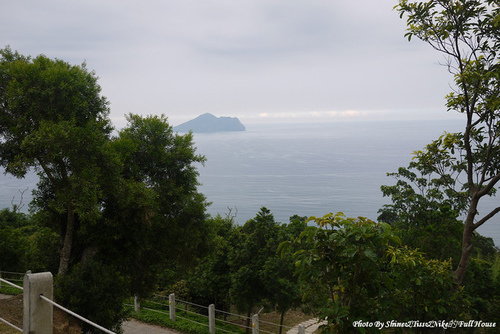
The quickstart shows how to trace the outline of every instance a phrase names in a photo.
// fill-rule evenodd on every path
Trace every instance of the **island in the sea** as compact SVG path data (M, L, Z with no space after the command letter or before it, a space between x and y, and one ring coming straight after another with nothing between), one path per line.
M181 132L186 133L190 131L194 133L208 133L219 132L242 131L246 131L245 126L240 122L238 118L234 117L217 117L209 113L205 113L189 121L173 127L174 132Z

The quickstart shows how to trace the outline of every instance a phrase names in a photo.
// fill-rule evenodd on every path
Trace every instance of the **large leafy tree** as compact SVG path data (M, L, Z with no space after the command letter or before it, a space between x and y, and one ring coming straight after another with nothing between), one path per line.
M122 162L121 183L122 191L110 193L108 205L105 209L105 215L112 223L109 229L114 230L113 226L123 226L117 236L124 246L118 252L130 255L126 263L130 265L129 271L134 272L136 293L143 296L152 287L156 275L167 263L179 265L190 263L206 251L209 227L206 223L205 197L197 191L198 181L197 167L206 160L203 156L196 154L192 134L181 135L174 133L165 116L142 116L130 114L127 118L129 123L114 140L113 146L119 154ZM144 287L143 291L138 287Z
M232 302L240 312L246 312L248 317L247 326L247 333L250 323L250 318L252 310L261 303L262 305L269 294L263 273L266 261L275 255L277 250L278 244L279 226L269 209L262 207L254 218L247 221L246 223L235 230L233 241L234 246L229 260L232 274L232 282L230 291Z
M462 0L456 1L446 0L416 1L400 0L396 8L402 17L407 16L408 29L406 36L410 39L416 36L445 56L446 64L455 81L454 89L447 97L447 106L449 110L464 114L464 131L459 133L447 133L421 151L416 152L415 159L419 169L432 179L440 180L443 187L447 188L449 197L466 201L465 215L460 259L454 273L458 284L462 283L471 255L474 231L500 212L500 205L485 212L479 212L478 205L484 197L494 194L500 178L500 65L497 52L500 48L500 13L499 2L494 0Z
M22 177L32 168L39 174L40 182L37 194L38 206L57 214L58 219L54 221L60 231L62 244L58 273L65 275L69 269L74 237L79 225L91 224L99 220L102 189L102 171L107 160L106 147L111 130L108 115L108 104L105 98L100 95L100 89L95 74L87 70L84 64L80 66L74 66L60 60L53 60L41 55L35 58L25 57L5 47L0 54L0 164L6 171L18 177Z
M9 173L21 178L32 168L38 173L40 180L32 203L38 221L57 232L61 240L56 294L62 303L107 327L118 328L123 312L119 301L132 292L141 296L146 295L154 286L156 274L167 263L189 262L204 250L205 222L205 197L197 191L197 165L204 162L204 157L196 154L191 134L179 135L174 133L165 116L128 116L129 124L114 137L108 115L108 102L101 95L96 75L86 69L85 65L74 66L57 59L53 60L41 55L34 58L23 56L5 47L0 53L0 164ZM87 293L92 288L95 293Z
M301 306L302 302L302 296L300 292L300 286L297 278L294 274L294 260L290 254L285 254L281 257L279 251L270 256L265 263L262 272L263 277L268 294L267 299L275 308L280 314L280 321L279 334L282 333L285 314L291 309ZM307 225L306 221L308 217L300 217L295 215L290 218L290 223L279 226L278 242L279 244L296 238L306 229Z
M196 267L189 275L189 279L188 283L191 297L196 303L204 305L215 304L216 308L222 310L229 311L231 304L230 298L231 278L231 268L229 264L229 258L233 248L232 241L236 228L232 216L223 217L218 215L210 218L207 222L211 226L211 231L209 239L209 252L203 257L199 259Z

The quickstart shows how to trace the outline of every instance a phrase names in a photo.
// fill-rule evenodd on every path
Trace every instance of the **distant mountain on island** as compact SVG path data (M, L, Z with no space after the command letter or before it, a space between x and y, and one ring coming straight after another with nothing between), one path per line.
M190 131L194 133L207 133L220 132L241 131L245 131L245 126L240 122L238 118L234 117L217 117L209 113L205 113L192 120L173 127L173 131L186 133Z

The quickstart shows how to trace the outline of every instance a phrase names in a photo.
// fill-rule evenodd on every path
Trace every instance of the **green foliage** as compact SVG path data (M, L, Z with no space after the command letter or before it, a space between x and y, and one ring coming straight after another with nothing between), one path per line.
M269 295L267 298L283 316L285 312L292 308L301 306L301 298L300 287L298 283L297 278L294 274L295 270L295 264L291 255L285 253L281 257L279 250L277 253L269 257L265 263L262 272L264 281ZM283 224L279 226L278 237L278 244L297 238L307 227L306 217L292 216L289 224Z
M500 309L500 281L495 273L495 261L498 263L500 256L498 253L493 259L479 256L472 257L469 265L469 269L464 278L464 293L471 304L467 311L470 318L493 319L497 319Z
M395 319L406 320L418 319L422 321L429 321L437 319L443 319L454 320L459 319L460 315L467 307L461 291L455 292L453 288L451 261L428 260L422 253L407 247L396 247L390 246L386 253L389 263L392 291L390 292L391 312Z
M0 52L0 165L17 177L23 177L31 168L37 172L40 180L34 194L33 209L36 213L36 224L22 227L21 215L14 224L5 212L0 215L4 222L0 223L2 259L0 265L16 266L25 271L25 266L58 272L59 295L65 306L74 307L103 325L111 327L118 323L122 314L110 305L119 304L129 294L145 296L154 290L158 275L168 264L190 266L197 257L206 250L205 197L197 191L197 166L205 161L204 157L196 154L191 134L183 135L174 134L165 116L128 116L129 124L112 139L108 104L105 98L101 96L96 74L88 71L85 65L77 66L41 55L34 58L23 56L7 47ZM86 289L93 290L100 295L101 301L87 295ZM118 282L115 288L111 287L110 277L116 277ZM111 288L106 292L96 290L106 286ZM88 282L83 279L86 274L90 276ZM29 251L23 254L29 241ZM102 309L95 305L104 305Z
M5 209L0 210L0 228L9 227L16 228L20 228L24 226L26 226L30 224L30 220L29 216L21 212L19 212L7 208Z
M417 248L432 258L443 260L453 259L453 265L458 265L461 249L461 240L463 232L463 223L458 220L458 215L465 210L463 201L453 199L446 194L447 188L439 180L433 179L422 170L418 164L411 162L408 168L400 167L397 173L388 173L388 176L394 177L397 181L395 185L381 187L384 196L390 197L392 204L385 205L380 211L379 221L388 222L401 239L403 244L413 248Z
M500 7L498 1L490 0L471 0L449 1L442 0L416 1L400 0L396 8L401 17L406 16L408 29L406 35L410 39L414 36L429 44L436 50L445 55L449 72L453 75L455 82L452 92L446 98L448 109L463 114L465 120L463 133L446 133L420 151L415 152L414 166L433 183L430 189L435 189L437 182L444 187L446 194L451 201L451 206L459 211L464 209L465 217L463 227L462 250L455 272L457 285L462 283L471 257L474 231L489 220L500 211L498 206L485 213L479 214L478 205L483 197L495 194L500 177L500 120L499 116L500 104L500 67L498 52L500 46L499 25ZM439 197L436 202L444 202Z
M450 263L436 260L428 260L419 252L399 246L400 241L388 224L374 222L362 217L355 218L347 218L341 213L326 215L320 218L311 217L310 220L315 221L318 227L310 227L294 241L282 243L279 249L285 254L291 251L292 247L298 247L293 256L296 263L296 272L302 287L304 299L319 318L326 318L329 322L322 332L351 333L356 330L360 332L378 332L379 329L353 328L352 322L356 320L371 321L403 320L451 318L458 315L457 310L461 296L451 290L452 282Z
M232 251L232 246L231 239L235 230L233 219L229 217L224 218L218 215L207 220L207 224L211 227L210 237L209 252L204 256L198 259L198 263L192 274L189 275L189 288L194 302L200 304L205 305L214 304L217 309L229 311L230 303L230 297L229 293L231 286L231 269L229 263L229 258Z
M0 269L10 271L15 271L24 270L25 262L24 255L28 246L27 240L19 230L11 227L7 227L3 228L0 228Z
M109 233L117 235L123 246L115 256L125 258L123 264L132 275L134 293L143 297L152 291L158 273L162 270L162 266L190 265L196 257L205 252L208 232L205 210L205 197L197 191L197 175L196 164L204 162L204 157L196 154L191 134L183 135L174 134L165 116L151 116L143 117L132 114L128 116L129 125L120 131L118 137L113 140L113 147L119 154L122 165L120 189L110 193L105 212L106 217L109 222ZM110 241L107 232L93 235L104 235ZM115 230L116 226L122 227L119 231Z
M104 327L120 333L121 323L125 315L122 304L127 293L127 282L126 277L119 272L114 266L105 264L101 261L92 260L85 264L78 264L73 267L69 274L62 276L57 276L55 284L56 288L55 292L56 300L63 305L71 305L70 309L77 314L83 315L90 320ZM87 333L101 333L91 325L84 324L84 331Z
M232 281L230 293L232 301L240 312L245 312L249 314L251 310L259 302L265 299L267 295L266 284L261 273L267 260L275 254L278 244L278 224L274 221L274 217L268 209L263 207L256 216L256 217L246 222L243 226L236 228L233 241L233 251L229 262L231 267L232 277Z

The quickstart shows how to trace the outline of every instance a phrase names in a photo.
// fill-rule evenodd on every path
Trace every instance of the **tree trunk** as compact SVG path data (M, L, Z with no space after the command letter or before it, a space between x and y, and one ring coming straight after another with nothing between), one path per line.
M454 281L457 285L461 285L463 281L464 276L467 269L471 254L473 246L472 239L475 228L474 223L474 217L476 217L478 200L473 199L469 208L469 211L465 221L464 228L462 243L462 252L460 260L458 265L454 273Z
M251 313L252 309L250 306L250 310L249 308L247 315L246 333L247 334L251 333L250 332L251 326Z
M74 233L74 228L75 222L72 205L69 205L68 208L66 228L66 231L60 256L60 262L59 266L58 275L66 275L68 272L71 253Z
M283 325L284 321L284 318L286 311L282 311L281 314L280 321L279 334L282 334Z

